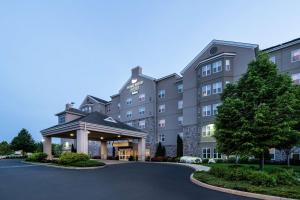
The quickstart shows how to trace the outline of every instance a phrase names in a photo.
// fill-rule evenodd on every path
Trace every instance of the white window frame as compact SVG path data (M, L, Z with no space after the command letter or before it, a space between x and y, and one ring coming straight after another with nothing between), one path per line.
M218 114L218 109L216 108L222 104L220 103L216 103L218 104L213 104L212 107L212 115L214 116Z
M226 71L230 71L231 69L231 60L230 59L226 59L225 62L225 69Z
M292 63L300 61L300 49L296 49L296 50L291 51L291 61ZM292 54L296 53L299 55L295 55L299 57L297 58L299 59L295 60L294 59L295 56Z
M292 79L292 81L296 84L300 84L300 73L296 73L291 75Z
M183 116L178 116L178 124L181 125L183 124Z
M212 73L217 73L222 71L222 61L220 60L221 61L214 62L212 65Z
M144 120L140 120L138 123L140 129L145 129L146 125L146 121Z
M222 154L218 152L216 148L214 148L213 151L213 158L216 159L221 159L222 158Z
M206 159L211 158L211 149L207 147L203 148L202 149L202 158Z
M138 98L139 102L141 102L145 101L145 94L140 94Z
M183 93L183 84L179 84L177 87L178 94L179 93Z
M209 84L210 85L206 85L202 86L202 96L204 97L212 95L211 94L211 85Z
M179 100L178 103L178 109L183 109L183 100Z
M270 58L269 56L269 61L275 64L276 64L276 56L271 56Z
M158 123L158 126L161 128L165 128L166 126L166 120L164 119L160 119Z
M202 106L202 115L203 117L207 117L211 116L211 105L204 105L206 106Z
M139 115L144 115L145 113L145 107L140 107L139 110Z
M132 111L127 111L126 116L128 118L132 118Z
M133 127L133 122L127 122L126 124L129 126Z
M165 98L166 94L166 91L164 90L160 90L158 94L158 97L161 98Z
M202 77L205 77L211 75L211 64L208 64L202 67Z
M222 93L222 82L215 82L217 83L213 83L212 90L212 94L218 94Z
M202 137L210 137L214 135L214 124L208 124L203 126L202 127L202 133L201 131Z
M165 111L165 104L161 104L163 105L159 105L158 112L160 113L164 113Z
M161 142L165 142L166 141L165 134L161 133L160 135L159 133L159 141Z
M133 104L132 103L132 98L127 98L126 100L126 104L129 105Z

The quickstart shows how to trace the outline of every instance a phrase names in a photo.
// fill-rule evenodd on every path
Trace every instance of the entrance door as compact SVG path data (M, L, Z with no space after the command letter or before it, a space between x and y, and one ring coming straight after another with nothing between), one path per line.
M130 156L131 156L131 151L133 150L129 149L120 149L118 150L119 160L124 160L128 161Z

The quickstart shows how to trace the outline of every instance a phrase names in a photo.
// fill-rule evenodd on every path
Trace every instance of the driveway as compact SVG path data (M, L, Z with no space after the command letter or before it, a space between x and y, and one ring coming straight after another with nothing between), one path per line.
M226 200L249 199L242 197L236 196L210 190L197 186L190 182L189 177L193 170L187 167L176 165L172 165L152 163L131 163L115 165L110 165L102 169L90 170L71 170L32 165L22 163L18 160L0 160L0 200L64 200L68 199L75 200L158 200L162 199L169 200Z

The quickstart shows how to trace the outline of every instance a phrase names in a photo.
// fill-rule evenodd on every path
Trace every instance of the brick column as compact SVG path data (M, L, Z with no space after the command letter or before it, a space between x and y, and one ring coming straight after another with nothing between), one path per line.
M145 151L146 147L145 138L142 138L138 139L138 160L141 161L145 161L145 153L146 153Z
M101 159L102 159L106 160L107 158L108 151L107 146L107 142L105 141L101 141Z
M88 136L89 132L85 130L77 130L76 141L77 153L83 153L88 155Z

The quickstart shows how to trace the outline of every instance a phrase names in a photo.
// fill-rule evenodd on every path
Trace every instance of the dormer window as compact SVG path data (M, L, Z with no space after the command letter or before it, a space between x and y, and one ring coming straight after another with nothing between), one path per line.
M58 124L62 124L65 123L65 115L62 115L58 116Z

